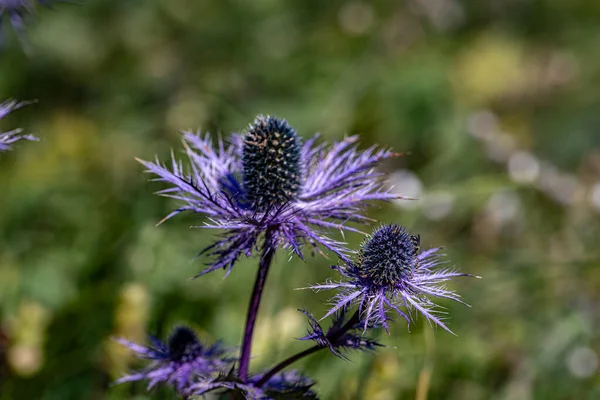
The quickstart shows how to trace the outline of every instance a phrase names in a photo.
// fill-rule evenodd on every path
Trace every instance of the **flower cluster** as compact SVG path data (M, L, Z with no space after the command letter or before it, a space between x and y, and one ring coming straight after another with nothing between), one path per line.
M38 140L35 136L28 134L22 134L22 129L15 129L7 132L0 133L0 152L11 150L12 146L11 145L18 141L23 140ZM13 111L18 109L25 105L30 104L26 102L18 102L14 100L8 100L0 104L0 120Z
M345 258L346 251L343 244L326 236L324 230L332 229L354 231L347 223L368 221L363 211L369 201L394 199L400 196L391 193L382 186L379 173L373 170L377 163L397 155L391 151L372 148L360 153L353 145L358 141L355 135L329 146L318 144L316 136L303 143L294 129L284 120L269 116L258 116L244 135L233 135L228 146L220 138L215 148L210 137L188 132L183 134L183 144L189 160L187 167L173 158L170 167L159 162L139 161L160 181L170 186L158 193L179 200L184 204L164 219L186 211L205 215L209 218L203 228L222 229L223 238L204 250L214 257L214 261L201 274L225 267L228 273L241 255L251 256L262 234L269 232L272 247L287 247L303 259L302 244L308 244L316 249L320 246Z
M187 328L177 328L166 344L154 339L154 347L147 348L121 339L121 343L154 362L144 371L126 376L118 381L148 380L150 388L160 383L173 386L183 397L198 397L212 392L234 398L265 399L316 398L313 381L294 371L285 371L293 362L324 348L346 360L350 350L373 351L382 345L364 334L382 327L388 332L392 314L401 315L409 324L417 313L448 331L432 298L444 298L460 302L460 296L443 285L452 278L469 275L444 267L437 248L421 251L419 236L409 234L402 226L395 224L383 225L368 235L354 256L341 242L329 238L327 234L330 229L357 231L349 222L368 222L364 210L371 201L399 198L382 187L381 174L373 169L381 161L397 155L389 151L373 148L360 152L354 147L357 137L351 137L330 146L317 143L317 136L304 141L286 121L275 117L259 115L242 135L233 135L227 145L220 137L214 147L210 137L187 132L183 134L183 145L189 161L187 165L173 156L170 165L139 160L159 180L169 185L158 194L173 198L183 204L164 218L168 219L185 211L207 216L204 228L221 229L221 238L203 251L214 257L211 263L200 275L223 267L229 274L240 256L250 256L262 246L262 253L248 311L240 358L233 359L218 345L208 348L201 345L193 332ZM316 250L323 248L339 255L340 262L333 267L343 278L337 282L332 280L303 289L336 290L330 309L323 318L331 317L331 325L326 331L309 311L301 310L308 318L308 333L299 340L314 342L313 347L290 357L257 375L248 373L254 325L269 267L278 248L288 248L302 259L305 244Z
M214 142L208 134L183 132L183 145L187 160L180 160L172 153L170 163L138 160L155 179L167 185L159 194L176 200L181 205L165 217L163 221L185 212L206 216L202 228L219 231L218 239L199 253L208 255L212 261L197 276L223 268L227 277L239 259L261 252L256 278L250 298L239 358L232 356L230 350L217 343L210 346L203 344L191 328L179 325L164 341L150 336L151 345L145 346L120 338L119 342L150 363L142 370L124 376L115 383L146 381L149 390L159 385L171 387L183 398L196 398L212 392L230 398L267 399L317 398L313 381L296 371L285 370L294 362L317 351L327 349L336 356L347 360L350 350L373 351L382 345L365 335L368 330L385 329L389 334L390 314L396 314L411 322L417 313L448 331L432 298L443 298L461 302L459 295L444 286L447 281L457 276L470 276L449 268L438 268L443 264L436 249L421 251L419 236L410 235L400 224L383 225L367 237L355 255L341 241L330 236L331 231L363 233L354 225L372 222L365 210L374 201L386 201L402 198L385 187L380 173L376 169L379 163L399 155L389 150L373 147L360 152L357 147L358 136L351 136L330 145L321 142L317 135L304 139L285 120L272 116L258 115L242 134L233 134L227 142L220 137ZM339 281L331 280L309 287L314 290L335 290L331 308L323 318L331 317L331 325L326 331L309 311L301 310L308 318L309 330L300 340L314 342L313 346L278 363L259 373L251 373L249 368L254 330L263 291L271 263L277 250L284 249L304 260L306 247L313 252L328 252L337 255L340 263L333 267L342 277ZM8 21L22 40L26 19L32 15L37 7L47 7L60 0L0 0L0 47L2 43L3 21ZM0 133L0 152L10 150L18 140L37 140L34 136L23 134L21 128ZM28 103L10 100L0 104L0 119Z

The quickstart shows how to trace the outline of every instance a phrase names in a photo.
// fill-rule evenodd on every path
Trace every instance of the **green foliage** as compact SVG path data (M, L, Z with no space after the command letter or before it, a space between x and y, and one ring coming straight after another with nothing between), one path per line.
M453 264L484 279L452 283L472 308L446 302L454 336L418 322L409 334L403 321L397 321L376 354L353 354L351 364L323 352L296 365L318 382L315 388L322 399L599 399L600 231L600 62L598 50L600 1L503 1L415 0L400 2L289 1L89 0L41 10L27 29L31 48L25 54L13 36L0 56L0 97L39 101L2 120L2 128L21 126L42 140L18 144L14 151L0 155L0 236L0 355L0 399L129 399L174 398L167 390L148 395L143 384L109 386L114 379L134 366L127 352L109 340L115 334L142 341L147 330L161 337L177 322L189 322L212 341L222 337L226 345L238 345L257 260L244 260L225 281L216 273L191 281L187 279L202 269L202 259L192 261L198 250L210 242L213 233L189 228L203 223L194 216L179 217L154 227L176 204L152 194L163 187L149 182L134 157L168 159L170 148L180 149L178 130L241 131L260 113L282 116L304 137L319 130L327 141L358 132L364 147L378 143L409 154L386 166L397 192L421 199L388 204L372 212L373 219L401 223L420 235L422 247L443 246ZM280 251L269 278L257 328L252 368L257 371L307 345L292 339L305 334L306 325L297 307L322 315L328 294L292 290L336 275L328 266L336 261L318 255L304 263ZM347 241L356 249L362 237L348 234Z

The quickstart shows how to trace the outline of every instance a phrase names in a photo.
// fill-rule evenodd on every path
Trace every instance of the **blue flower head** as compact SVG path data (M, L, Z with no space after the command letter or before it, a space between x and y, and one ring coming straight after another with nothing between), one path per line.
M412 311L416 311L425 316L428 320L450 332L438 312L439 308L429 297L447 298L464 304L457 293L447 289L443 284L456 276L473 276L468 274L460 273L451 268L438 268L443 262L439 260L437 248L421 251L419 236L410 235L402 226L392 224L382 226L376 230L363 241L355 261L346 262L341 266L333 266L346 280L335 282L331 281L310 287L315 290L335 289L340 291L333 299L333 306L326 317L353 304L357 305L361 314L364 330L370 325L379 325L388 330L389 317L387 312L392 311L405 318L409 324L412 319Z
M205 346L201 344L195 332L186 326L177 326L165 342L153 337L151 339L153 346L145 347L123 339L117 339L118 342L131 349L141 358L152 360L152 364L143 371L125 376L115 382L119 383L142 380L148 380L148 390L160 383L173 386L181 394L190 384L194 379L210 377L221 372L233 364L234 359L227 357L227 351L218 343L211 346Z
M331 229L357 231L345 223L368 221L362 212L371 200L388 200L400 197L383 189L379 174L372 169L381 161L395 156L393 152L372 148L360 153L353 146L357 137L350 137L329 147L317 143L316 136L304 142L286 121L275 117L259 115L243 135L233 135L229 146L220 139L215 147L209 137L187 132L183 134L183 143L190 163L186 166L173 158L170 166L156 162L140 161L159 181L166 182L169 187L159 192L184 204L164 219L186 211L208 216L204 228L215 228L224 230L221 239L204 251L216 259L201 274L225 267L228 274L239 257L252 255L262 237L269 237L270 247L286 246L303 259L302 246L306 243L316 250L322 247L346 259L343 244L327 237L325 231Z
M18 141L23 140L38 140L35 136L27 134L22 134L22 129L16 129L6 132L0 133L0 152L11 150L13 144ZM13 111L30 103L24 102L18 102L14 100L8 100L0 104L0 120Z
M263 212L280 207L296 198L300 188L302 174L300 162L301 142L295 130L288 125L286 121L275 118L257 118L245 135L242 155L243 185L245 195L251 209L259 212Z

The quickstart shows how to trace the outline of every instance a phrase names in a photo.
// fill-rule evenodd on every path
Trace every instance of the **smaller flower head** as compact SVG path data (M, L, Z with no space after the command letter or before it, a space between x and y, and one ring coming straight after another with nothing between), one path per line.
M334 355L343 359L348 360L345 352L351 350L374 351L376 347L382 345L371 339L363 337L362 333L356 332L364 326L358 318L354 321L352 318L346 321L346 309L341 309L333 315L331 327L325 332L317 320L308 312L304 310L299 310L308 317L310 327L306 336L298 339L301 340L311 340L316 342L319 346L328 348Z
M22 134L22 129L16 129L4 133L0 133L0 152L11 150L11 145L16 142L20 140L39 140L32 135ZM30 103L24 102L18 102L14 100L8 100L0 104L0 120L13 111Z
M429 297L447 298L464 304L459 295L447 289L443 283L455 277L472 275L460 273L453 269L438 269L442 263L437 255L438 248L420 251L420 238L409 234L402 226L393 224L381 226L364 240L355 261L346 262L346 265L333 267L345 277L347 281L333 282L312 286L313 290L337 289L341 291L334 299L334 305L325 317L354 304L358 305L365 330L369 324L381 325L388 331L389 313L390 309L411 323L411 312L415 310L422 314L430 321L451 332L438 314L439 306L432 302Z
M235 360L226 356L227 351L218 343L208 347L201 344L195 332L186 326L177 326L165 343L151 336L153 346L145 347L123 339L117 339L120 343L134 351L141 358L152 360L154 362L142 372L127 375L119 379L116 383L144 380L148 380L148 390L158 384L173 385L178 392L182 393L192 381L198 377L208 377L219 373L232 364Z

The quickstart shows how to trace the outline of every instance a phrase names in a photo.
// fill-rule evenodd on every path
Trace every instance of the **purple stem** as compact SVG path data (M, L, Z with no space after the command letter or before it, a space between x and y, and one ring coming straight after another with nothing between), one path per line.
M267 231L255 282L248 309L239 365L239 377L242 382L247 383L249 365L254 329L260 303L264 287L269 270L275 251L273 244L273 238L271 232Z
M276 374L295 362L328 346L316 345L301 352L295 354L284 360L276 365L263 375L263 377L257 382L256 387L260 388L265 384ZM360 314L357 310L350 319L338 330L327 336L330 342L334 342L340 338L349 330L356 326L360 321Z

